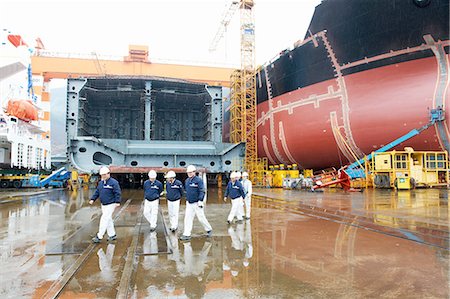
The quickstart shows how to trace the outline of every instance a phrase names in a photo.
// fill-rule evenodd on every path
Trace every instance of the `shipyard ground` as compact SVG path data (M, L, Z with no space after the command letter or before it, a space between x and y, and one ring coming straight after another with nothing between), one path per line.
M55 298L198 298L448 298L450 285L449 224L448 190L416 190L403 192L370 190L360 193L348 193L330 190L321 193L260 189L255 190L251 220L227 226L226 218L231 205L221 201L222 189L209 189L206 214L214 230L213 238L205 238L197 219L194 223L193 238L190 242L180 242L177 237L182 231L184 204L180 208L180 230L174 235L167 230L167 203L162 199L157 231L150 234L148 222L142 216L142 190L124 190L122 206L116 210L115 221L118 238L113 244L104 241L96 246L89 241L98 229L99 205L89 206L87 202L92 190L84 189L73 192L62 190L40 190L0 199L0 235L1 241L0 298Z

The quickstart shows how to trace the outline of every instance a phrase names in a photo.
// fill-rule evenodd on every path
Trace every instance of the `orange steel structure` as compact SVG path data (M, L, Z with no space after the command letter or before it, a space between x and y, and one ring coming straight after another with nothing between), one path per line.
M130 55L123 60L103 60L94 58L90 59L61 57L43 56L37 55L32 57L32 61L33 75L43 76L44 82L48 82L52 79L59 78L71 78L97 76L151 76L182 79L194 82L199 82L217 86L230 86L230 75L234 69L222 67L198 66L175 64L152 63L148 61L143 61L137 58L134 61L130 51Z

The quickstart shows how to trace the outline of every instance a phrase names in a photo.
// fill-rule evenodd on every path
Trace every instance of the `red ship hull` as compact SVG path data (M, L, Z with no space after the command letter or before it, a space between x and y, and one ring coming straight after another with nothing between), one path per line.
M258 151L260 157L268 157L271 164L287 163L286 164L298 163L301 167L317 169L344 165L355 158L373 151L414 129L419 128L428 123L430 109L442 104L444 111L449 103L449 74L442 74L435 56L371 69L325 81L286 93L258 104ZM446 109L445 136L440 135L436 127L432 127L402 144L398 148L409 146L417 150L443 150L442 138L449 140L449 113ZM442 103L435 101L437 92L443 94ZM449 58L446 54L446 69L449 70Z

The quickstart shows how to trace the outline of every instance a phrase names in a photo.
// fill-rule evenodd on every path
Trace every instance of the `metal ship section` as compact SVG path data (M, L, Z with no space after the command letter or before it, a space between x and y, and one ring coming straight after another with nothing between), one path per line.
M111 77L107 78L68 79L66 127L68 142L68 159L75 168L89 173L97 171L100 165L111 165L114 173L145 173L149 168L156 169L168 168L183 171L187 165L194 164L209 172L228 172L241 163L244 144L222 143L222 109L223 87L217 87L180 80L152 77Z

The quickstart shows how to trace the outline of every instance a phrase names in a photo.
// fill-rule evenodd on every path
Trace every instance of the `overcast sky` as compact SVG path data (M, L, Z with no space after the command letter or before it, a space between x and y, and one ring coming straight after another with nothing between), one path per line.
M239 13L236 13L225 37L219 45L220 49L216 52L211 54L208 49L221 20L221 15L232 0L196 0L192 1L158 0L135 0L125 1L103 0L63 0L43 1L1 0L0 5L0 25L16 34L21 34L29 44L34 45L34 39L40 36L47 50L63 52L84 53L96 52L103 55L126 56L129 44L149 45L150 58L167 59L178 61L215 62L233 65L239 65ZM261 65L272 58L283 49L292 46L294 42L304 37L315 7L321 0L256 0L255 10L256 42L256 62Z

